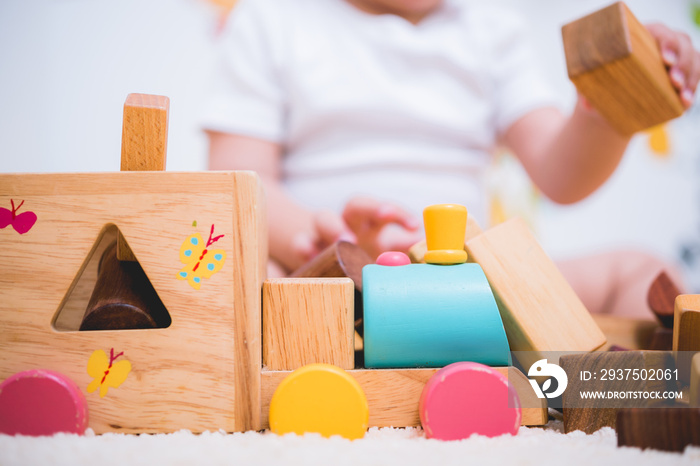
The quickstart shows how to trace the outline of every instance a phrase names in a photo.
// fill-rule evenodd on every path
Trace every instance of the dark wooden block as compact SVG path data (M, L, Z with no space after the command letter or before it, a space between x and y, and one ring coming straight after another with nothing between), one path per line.
M618 412L617 421L618 446L627 446L679 452L683 451L687 445L700 445L700 408L676 407L678 408L644 408L622 409Z
M162 328L168 327L171 322L170 316L138 262L118 261L117 256L117 242L106 249L100 261L97 280L79 330L108 330Z
M661 272L653 282L649 289L647 296L647 302L649 306L664 327L671 329L673 328L674 314L674 303L677 296L681 294L680 290L671 280L669 276L665 272Z
M562 397L564 424L566 433L578 430L590 434L604 427L616 427L617 412L620 408L645 407L658 404L659 400L627 399L580 399L580 392L611 391L623 392L667 390L676 389L675 380L633 380L631 373L627 373L624 369L648 369L667 368L674 369L675 365L672 353L668 352L640 351L611 351L561 356L559 364L568 375L568 385ZM606 376L610 379L610 369L623 369L624 380L602 380ZM591 380L582 380L581 371L589 371Z
M362 270L365 265L374 263L370 256L360 247L347 241L337 241L322 252L312 260L292 273L290 277L299 278L305 277L322 278L347 277L352 279L355 286L354 308L355 320L355 328L362 335L362 318L363 314L362 305Z
M659 327L655 331L649 344L648 350L663 351L671 351L673 348L673 330L667 328Z

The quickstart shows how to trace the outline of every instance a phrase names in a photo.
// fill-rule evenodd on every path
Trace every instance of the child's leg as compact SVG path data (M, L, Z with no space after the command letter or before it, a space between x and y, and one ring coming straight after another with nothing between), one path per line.
M647 292L652 282L660 272L665 270L674 282L682 288L681 276L676 267L652 255L640 251L629 250L625 251L616 251L563 261L557 263L561 271L591 313L602 313L646 319L655 319L647 304Z

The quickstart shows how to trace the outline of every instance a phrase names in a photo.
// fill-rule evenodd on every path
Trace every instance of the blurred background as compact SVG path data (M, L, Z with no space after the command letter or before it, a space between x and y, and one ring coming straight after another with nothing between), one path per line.
M0 172L99 172L119 170L122 109L127 94L135 92L170 96L171 101L167 167L171 171L206 170L207 141L198 124L198 114L216 58L213 43L227 11L236 3L231 0L0 0ZM557 206L542 198L530 184L516 161L505 152L495 157L491 178L491 223L496 223L516 214L526 217L549 254L557 260L603 250L634 247L650 251L682 266L688 288L700 293L700 108L697 103L684 117L635 137L621 165L609 182L589 198L573 206ZM612 2L599 0L491 0L520 11L530 23L541 65L567 111L575 102L575 89L567 79L560 28L564 24ZM690 34L697 49L700 45L700 0L627 0L627 4L643 23L661 22Z

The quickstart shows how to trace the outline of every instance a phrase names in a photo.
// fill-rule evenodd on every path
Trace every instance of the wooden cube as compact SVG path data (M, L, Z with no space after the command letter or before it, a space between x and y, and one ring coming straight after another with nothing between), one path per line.
M673 334L673 350L676 355L676 360L678 368L679 378L685 384L689 383L691 362L694 352L700 351L700 295L679 295L675 301L674 323Z
M562 32L569 76L577 88L617 131L625 136L680 116L684 111L684 106L670 80L654 38L634 16L624 3L618 2L594 13L564 26Z
M466 244L469 260L480 264L493 290L503 321L511 351L523 352L515 355L526 370L536 361L548 357L544 352L579 351L592 351L605 344L606 338L576 294L555 265L538 244L523 220L516 218L492 228L470 240Z
M325 363L332 364L344 369L354 369L354 284L350 278L288 278L267 280L263 286L263 363L268 370L293 370L310 363Z
M671 352L655 351L610 351L585 354L564 355L560 358L559 365L568 375L568 384L562 398L565 433L579 430L590 434L605 426L616 428L617 413L622 408L648 407L662 404L668 400L632 398L616 399L581 398L581 392L649 392L678 390L674 379L638 376L636 381L632 371L640 374L644 371L675 370L675 363ZM584 371L588 373L587 378L583 378Z

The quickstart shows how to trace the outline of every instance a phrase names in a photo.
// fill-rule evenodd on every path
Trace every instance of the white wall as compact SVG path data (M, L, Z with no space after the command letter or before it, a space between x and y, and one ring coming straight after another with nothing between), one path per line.
M206 91L207 73L214 60L212 44L217 19L215 10L203 0L0 0L0 172L45 172L110 171L119 169L122 107L128 92L159 93L171 97L168 170L200 170L205 168L206 141L197 124L197 108ZM636 139L618 171L606 185L587 200L569 208L546 203L540 207L538 232L547 250L555 257L570 256L603 248L635 246L650 249L671 260L680 258L681 244L700 243L700 110L696 107L692 114L671 124L674 148L671 156L664 160L649 154L645 135ZM519 10L530 19L543 66L565 105L572 105L576 93L566 77L560 34L561 25L609 3L602 0L497 0ZM661 21L691 33L698 45L700 29L692 23L689 10L694 0L628 0L628 4L642 22ZM700 272L687 268L690 280L700 280Z

